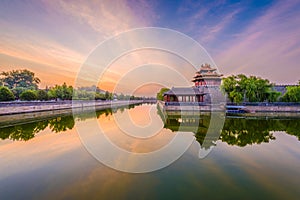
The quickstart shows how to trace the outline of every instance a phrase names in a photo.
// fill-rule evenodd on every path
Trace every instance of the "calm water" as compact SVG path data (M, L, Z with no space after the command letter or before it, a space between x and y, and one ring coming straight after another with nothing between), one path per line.
M210 199L229 199L233 198L244 199L299 199L300 195L300 118L231 118L227 117L222 132L218 138L210 138L209 143L203 143L210 120L210 115L196 116L189 116L169 115L165 120L164 128L156 135L148 139L139 139L130 137L122 132L114 121L128 114L131 120L141 127L153 122L149 112L157 107L153 105L139 105L130 108L108 109L97 112L95 117L93 113L84 113L75 119L70 115L51 118L44 120L0 128L0 199L70 199L92 198L97 199ZM87 124L96 117L107 137L118 146L129 151L141 153L152 152L165 146L177 133L179 127L188 134L192 130L197 130L190 136L195 138L194 142L186 152L176 161L167 167L154 172L142 174L133 174L116 171L100 163L83 146L75 127L75 123ZM211 149L210 153L203 159L198 159L200 145L204 149ZM162 123L163 114L155 110L157 123ZM194 117L198 119L195 124Z

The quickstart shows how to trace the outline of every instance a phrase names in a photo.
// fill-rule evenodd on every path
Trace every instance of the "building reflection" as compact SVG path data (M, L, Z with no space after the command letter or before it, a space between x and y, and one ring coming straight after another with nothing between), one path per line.
M223 128L220 134L210 135L207 134L211 121L211 116L209 112L198 114L188 112L183 114L174 112L163 113L158 107L158 114L164 122L164 128L171 130L173 132L192 132L202 148L207 149L215 145L218 140L231 145L242 147L249 145L267 143L276 139L272 132L277 131L283 131L290 135L296 136L300 142L300 117L260 118L242 118L226 117ZM70 114L66 115L62 115L50 118L40 121L26 122L11 126L0 127L0 139L21 140L26 141L34 138L36 134L48 128L55 133L61 133L74 128L75 124L73 115ZM135 105L121 107L110 109L105 109L94 112L82 112L76 116L76 120L82 121L93 118L103 116L107 117L112 115L116 112L122 112L126 109L130 109L135 107Z

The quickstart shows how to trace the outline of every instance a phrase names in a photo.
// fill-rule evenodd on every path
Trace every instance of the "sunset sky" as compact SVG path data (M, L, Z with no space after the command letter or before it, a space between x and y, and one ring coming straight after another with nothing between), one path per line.
M172 29L184 33L201 44L211 56L217 65L220 72L226 75L242 73L249 75L257 75L279 84L296 84L300 78L300 0L276 1L268 0L246 1L228 1L224 0L206 1L137 0L77 1L33 0L15 1L5 0L0 2L0 71L6 71L14 69L28 69L34 72L42 81L40 87L49 86L65 82L73 85L76 75L81 65L95 47L106 39L133 28L150 27L160 27ZM108 83L103 83L102 89L111 89ZM122 68L122 62L117 66Z

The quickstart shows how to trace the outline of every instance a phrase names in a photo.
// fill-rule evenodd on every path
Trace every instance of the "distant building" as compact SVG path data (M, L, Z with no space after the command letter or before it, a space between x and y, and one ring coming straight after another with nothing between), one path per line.
M211 97L212 93L214 93L214 97L221 99L223 96L220 91L220 87L222 78L223 75L218 73L216 68L212 68L209 64L204 64L203 66L202 64L200 70L196 72L194 78L193 76L192 82L194 82L194 86L192 87L173 87L168 91L163 94L165 103L166 102L204 102L208 103L211 102Z
M195 105L198 103L199 106L203 105L202 103L206 104L212 103L212 96L213 98L213 103L231 102L225 98L220 89L221 84L223 75L218 73L216 68L211 67L209 64L204 64L200 66L200 70L196 72L192 80L191 80L195 85L191 87L173 87L168 91L163 94L164 98L165 105L170 105L175 106L180 104L178 103L187 103ZM282 97L286 92L288 86L296 86L294 85L274 85L273 88L275 91L280 92Z
M275 91L280 92L282 96L286 93L287 89L288 86L295 86L297 85L275 85L273 88Z

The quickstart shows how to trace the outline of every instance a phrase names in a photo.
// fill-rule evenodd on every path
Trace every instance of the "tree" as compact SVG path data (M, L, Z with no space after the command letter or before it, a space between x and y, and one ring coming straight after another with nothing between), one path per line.
M1 77L0 79L2 83L6 86L11 89L19 87L30 89L37 89L40 82L40 79L36 77L34 73L28 70L24 69L25 70L14 70L0 73Z
M270 84L269 80L265 79L263 79L259 78L259 80L258 78L255 84L257 85L257 89L256 96L257 100L255 100L261 102L267 100L267 96L269 91L272 86L272 84Z
M171 89L167 88L161 88L159 92L158 92L156 97L158 101L159 100L163 100L163 94Z
M0 81L2 85L6 86L10 89L11 89L14 94L16 99L19 99L21 93L27 90L36 90L38 87L39 82L40 84L40 79L36 77L34 73L28 70L24 69L25 70L14 70L0 73Z
M279 97L280 97L281 93L276 91L269 91L267 96L267 100L270 102L274 102L278 101Z
M22 100L29 101L33 100L37 100L37 95L35 91L31 90L27 90L23 92L20 94L20 99Z
M78 99L85 100L99 100L99 99L103 100L105 99L105 95L104 91L94 85L92 86L80 87L76 89L74 89L73 94L72 100L73 99L80 100ZM108 91L107 97L109 97L109 93Z
M250 76L249 80L248 78L244 80L245 87L243 88L244 90L245 98L249 99L247 100L251 102L256 102L257 100L256 94L257 90L257 86L256 81L257 81L256 77L252 76Z
M101 99L101 95L97 95L99 94L94 91L88 91L81 88L79 89L74 90L73 99L90 100L97 99Z
M105 99L109 99L110 94L107 90L105 93Z
M96 92L95 96L95 100L105 100L105 95L101 93L97 92Z
M300 87L299 85L297 86L288 86L287 89L286 93L283 95L282 100L282 101L289 102L300 102Z
M8 88L4 86L0 86L0 101L11 101L15 99L15 97L12 91Z
M104 95L105 99L108 100L112 100L114 98L114 94L107 91L106 91Z
M242 93L238 92L234 90L235 91L233 91L229 93L230 98L232 98L234 102L239 103L241 103L243 101L243 97Z
M50 99L49 98L48 93L44 90L39 90L35 93L37 94L37 99L42 101Z
M234 100L234 98L229 94L232 92L236 89L237 81L235 76L233 75L226 78L223 78L221 88L224 92L225 93L227 93L227 95L230 101L233 102Z
M67 86L67 84L66 83L62 83L64 84L60 86L58 85L57 85L49 90L48 93L49 97L52 99L58 99L58 98L62 100L70 100L72 99L73 91L73 87L71 86Z
M252 76L248 77L242 74L240 74L236 76L233 75L223 79L221 87L228 97L231 102L236 102L236 103L244 101L255 102L262 102L267 100L270 101L274 101L278 99L278 93L272 89L273 85L268 81L270 80L260 78L255 76Z
M15 87L17 88L13 88L12 91L14 94L16 99L19 99L20 98L20 94L25 91L29 89L33 90L33 88L29 88L19 87Z

